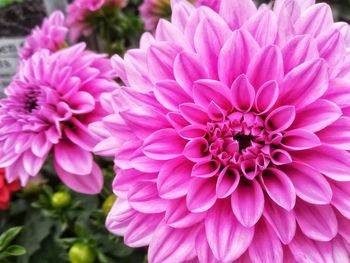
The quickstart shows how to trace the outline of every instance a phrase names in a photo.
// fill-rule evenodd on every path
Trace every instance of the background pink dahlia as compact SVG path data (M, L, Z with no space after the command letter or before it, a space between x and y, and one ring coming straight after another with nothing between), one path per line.
M106 224L112 233L123 236L126 244L133 247L149 246L149 262L176 262L349 262L350 222L350 143L349 94L350 66L348 24L334 23L330 7L325 4L316 4L312 1L277 1L272 11L266 6L258 10L252 1L223 0L218 13L206 7L195 7L182 0L174 5L171 22L160 20L153 37L147 33L141 40L140 49L130 50L123 59L117 56L113 57L113 65L126 86L103 99L104 106L111 114L90 127L103 139L95 148L95 152L102 155L115 155L116 173L113 188L118 199L108 217Z
M96 121L106 114L100 105L99 97L104 92L110 92L115 85L109 60L103 55L98 55L85 50L85 44L79 44L50 54L48 50L37 51L30 59L21 62L17 75L13 81L5 90L6 98L0 100L0 167L8 167L6 175L9 182L19 178L23 187L27 183L29 178L37 175L46 160L51 153L56 171L61 180L75 191L92 194L100 191L103 183L103 178L100 170L94 161L91 151L96 142L96 137L86 128L90 123Z
M49 17L45 18L41 26L42 27L35 27L32 31L31 35L27 37L23 47L20 52L20 59L27 59L31 57L35 52L41 49L46 49L50 51L50 52L54 52L65 46L65 41L68 30L64 25L64 14L60 11L54 11Z

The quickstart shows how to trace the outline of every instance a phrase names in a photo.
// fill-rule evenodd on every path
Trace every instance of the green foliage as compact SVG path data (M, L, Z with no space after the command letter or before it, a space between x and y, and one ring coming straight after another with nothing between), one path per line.
M21 227L14 227L9 229L2 234L0 236L0 262L9 262L7 261L9 257L15 257L23 255L26 253L26 249L24 247L17 245L11 245L12 241L15 239L22 229Z

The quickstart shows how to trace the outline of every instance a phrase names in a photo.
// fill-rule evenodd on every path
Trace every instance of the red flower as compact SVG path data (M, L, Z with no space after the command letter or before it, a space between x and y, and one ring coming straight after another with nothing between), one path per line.
M5 178L5 169L1 168L0 169L0 210L4 210L8 208L11 196L11 193L19 190L20 188L20 184L18 180L15 181L11 183L7 183L6 179Z

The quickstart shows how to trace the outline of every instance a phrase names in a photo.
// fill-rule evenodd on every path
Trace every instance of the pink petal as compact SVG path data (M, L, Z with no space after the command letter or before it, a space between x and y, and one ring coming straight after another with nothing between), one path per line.
M279 90L278 83L275 81L269 81L262 85L257 91L255 98L255 107L260 114L263 114L267 112L273 107L277 100L279 95Z
M199 138L204 138L207 133L206 128L205 126L201 126L194 124L193 125L189 125L179 130L179 134L182 138L190 140L192 139Z
M197 27L194 38L194 45L196 50L200 57L202 62L206 65L209 75L211 79L217 79L218 71L218 60L219 52L229 36L231 31L227 24L223 21L214 18L218 17L212 17L201 20Z
M273 201L266 197L265 201L265 205L263 215L266 220L270 225L283 244L288 244L293 238L295 234L296 228L296 221L294 216L293 211L288 211L278 205L276 205Z
M307 35L303 35L301 36L297 36L291 39L282 50L283 57L284 67L286 73L290 72L293 69L303 63L311 60L318 59L319 55L317 47L317 43L311 36Z
M44 164L46 159L47 155L42 157L42 158L36 156L30 151L26 151L23 155L22 159L24 168L27 173L32 176L36 176L37 175Z
M218 64L219 78L222 82L224 82L227 86L231 86L234 80L240 75L246 72L248 66L250 62L257 52L259 48L259 46L252 36L248 32L244 30L237 30L232 33L231 37L227 40L220 52Z
M327 144L334 147L345 150L350 150L350 118L348 117L342 117L324 129L317 133L318 138L319 137L323 144Z
M207 78L207 73L201 62L199 58L196 54L188 52L181 52L176 58L174 64L174 71L175 79L184 90L190 95L192 95L192 87L195 80Z
M182 157L170 160L163 164L159 172L157 182L157 186L160 197L167 199L173 199L181 197L187 194L190 184L191 174L193 163Z
M218 260L217 260L213 254L209 245L208 242L205 232L205 231L204 227L198 234L196 238L195 245L197 256L199 260L199 262L214 263L218 263L223 262Z
M298 109L305 107L314 102L318 99L325 93L328 88L328 71L327 64L323 60L319 59L310 62L306 62L295 68L291 71L285 76L281 85L280 105L294 105Z
M305 235L310 238L314 240L323 241L329 241L334 238L337 234L337 220L332 208L330 205L319 205L309 204L299 199L295 207L295 214L298 224Z
M52 146L52 144L46 137L45 133L39 133L33 138L32 142L32 146L31 148L33 153L38 157L42 158L47 155L50 150Z
M67 140L64 140L54 146L54 160L60 168L68 173L76 175L87 175L91 173L93 169L93 158L91 153L83 149L77 145Z
M93 96L89 93L84 91L79 91L69 98L69 105L71 109L74 114L83 114L88 113L94 110L95 108L95 100Z
M240 180L240 176L237 170L231 170L230 167L226 166L220 173L217 179L216 188L216 196L219 198L225 198L229 196L234 192L238 185Z
M278 165L278 166L287 164L292 163L293 160L292 159L290 155L287 151L279 149L278 149L271 151L271 160L273 164Z
M153 234L156 229L163 218L163 214L158 214L146 215L139 213L133 219L127 227L126 231L124 235L124 243L130 247L141 247L149 245Z
M292 210L295 205L296 197L295 193L295 189L292 183L286 174L279 170L275 168L268 168L261 174L260 178L263 185L267 193L272 200L277 204L288 211Z
M82 148L87 151L92 151L98 142L96 137L91 133L86 124L84 124L77 119L75 118L71 118L70 122L71 122L73 127L65 127L64 132L69 140L71 140L74 144L78 145Z
M339 181L350 181L350 169L349 171L350 163L350 154L346 151L337 149L329 146L324 145L319 147L312 149L300 152L295 152L292 157L311 166L326 176L334 180Z
M188 159L194 162L200 162L207 161L211 160L212 157L210 152L209 151L208 141L206 139L202 138L197 138L193 139L187 143L183 152L183 155Z
M206 125L209 121L208 114L207 114L205 109L202 107L198 105L190 103L186 103L181 105L180 106L180 111L185 119L190 122L196 124L202 124Z
M188 44L186 39L183 34L179 29L175 27L175 25L164 19L160 19L157 26L155 34L155 37L158 42L162 41L166 41L168 42L177 44L178 46L187 47L188 47Z
M293 164L287 165L283 167L283 170L288 176L292 182L296 190L296 193L298 197L311 204L329 204L332 198L332 190L328 182L321 173L309 166L301 162L293 162Z
M218 81L212 80L199 80L194 83L193 89L193 93L194 101L198 104L206 108L208 107L211 101L214 101L220 108L229 112L233 109L232 105L229 99L228 100L230 92L227 86Z
M321 142L319 138L313 133L306 130L302 130L301 129L297 130L291 130L285 133L282 138L281 145L289 150L297 151L298 150L303 150L313 148L321 145Z
M86 194L90 194L92 195L100 193L103 187L103 176L101 171L99 167L94 162L92 165L92 169L90 173L85 175L75 174L68 172L59 165L54 157L54 166L57 174L64 184L73 190L80 193Z
M341 214L349 219L350 219L350 206L349 202L350 194L350 182L339 182L331 181L330 184L332 188L333 193L333 197L331 203L334 207L338 209Z
M264 220L260 220L258 224L256 225L255 229L254 238L249 248L249 255L252 262L266 262L283 263L283 250L280 241L274 232L270 227Z
M166 117L170 124L177 130L178 130L182 129L188 125L189 125L189 123L182 115L182 114L175 112L169 112Z
M265 122L265 126L266 126L268 130L273 131L273 133L279 133L277 132L283 131L289 128L292 124L295 118L295 107L293 106L284 106L277 108L274 110L266 117Z
M233 214L229 203L225 201L217 203L208 213L205 223L206 236L210 247L215 257L222 262L230 262L240 257L247 249L251 243L254 235L254 228L247 228L242 226L236 219Z
M237 109L244 112L248 112L252 107L254 103L255 97L255 90L253 86L250 83L248 79L245 75L240 75L233 83L231 87L231 97L233 106Z
M298 34L309 34L315 37L328 31L333 24L333 20L332 13L330 6L324 3L319 3L321 4L316 4L308 8L307 9L298 20L295 25L297 35Z
M159 225L153 236L149 246L148 258L149 262L153 262L172 263L175 258L179 262L183 262L191 259L195 257L194 245L196 234L197 236L198 228L197 226L185 229L177 229L167 226L163 220Z
M192 171L191 176L198 177L202 177L204 178L211 177L217 174L220 168L220 164L219 161L215 160L210 160L208 161L204 161L196 163L193 167Z
M158 193L157 186L155 182L147 181L143 181L133 185L130 189L128 193L128 198L130 206L134 209L140 212L148 214L160 213L166 210L167 201L160 198Z
M316 132L328 126L332 123L336 121L342 114L341 109L334 103L330 101L321 99L298 111L295 120L292 125L291 128L295 129L300 128L308 130L312 132Z
M171 227L178 228L186 228L196 224L204 220L206 216L206 213L196 213L190 212L187 208L186 203L186 199L184 198L179 198L181 199L173 200L168 205L165 214L164 218L167 225Z
M191 98L187 95L175 81L171 80L167 80L165 81L157 82L155 87L154 94L157 100L166 108L172 111L177 111L179 107L180 104L187 102L191 102Z
M251 181L245 181L247 182L242 181L237 188L233 193L231 197L231 204L233 212L237 219L243 226L247 227L251 227L255 225L260 218L263 212L264 206L264 197L263 192L260 185L255 179Z
M283 66L283 62L282 55L280 49L276 46L272 45L264 48L260 50L250 63L247 70L247 75L252 85L257 89L266 82L271 80L275 80L278 82L281 80L284 74Z
M268 45L274 44L277 36L277 20L275 14L271 10L267 9L262 11L257 12L254 16L250 17L248 21L241 27L248 31L255 39L259 44L262 48Z
M217 199L215 192L216 178L201 179L203 178L194 178L191 182L191 184L186 197L187 206L189 210L194 213L203 212L209 210L213 206Z
M234 0L230 1L221 1L220 9L220 13L221 17L223 17L232 29L240 28L256 11L256 8L254 2L250 0L244 1L237 0Z
M143 151L145 155L153 159L158 160L167 160L175 158L181 155L185 146L186 141L179 137L177 133L174 129L162 129L152 133L149 137L145 139L143 146Z

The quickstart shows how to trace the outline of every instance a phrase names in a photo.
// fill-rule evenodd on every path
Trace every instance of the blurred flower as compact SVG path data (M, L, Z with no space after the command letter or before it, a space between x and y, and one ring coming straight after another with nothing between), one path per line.
M94 14L104 7L106 6L111 7L124 8L127 4L128 0L76 0L67 7L67 14L66 23L70 30L70 40L74 42L82 35L86 36L90 35L93 29L93 25L89 24L88 19L92 14Z
M37 175L50 153L53 153L53 162L57 173L61 180L75 191L86 193L98 193L103 185L103 177L101 171L94 161L91 151L96 142L96 138L87 129L88 124L99 119L106 114L100 105L99 98L103 92L110 92L116 84L113 80L113 75L109 60L103 55L99 55L85 50L85 44L79 44L50 54L46 49L37 52L29 59L21 62L17 75L13 81L5 90L6 98L0 100L0 167L8 167L7 180L12 181L19 177L23 186L27 184L30 177Z
M211 8L217 12L219 12L220 5L221 1L219 0L198 0L195 2L196 6L200 6L202 5L207 6Z
M151 31L155 29L160 18L168 18L172 15L171 14L170 0L144 0L142 4L139 8L139 11L145 25L145 29Z
M54 52L60 49L65 46L65 41L68 30L64 25L64 17L63 13L59 11L54 11L49 17L45 18L41 26L42 27L35 27L32 31L31 36L27 37L23 47L20 52L20 59L27 59L31 57L35 52L42 49L46 49L52 52Z
M8 208L10 201L11 197L11 193L19 190L20 188L20 184L18 180L15 181L11 183L7 183L5 176L6 170L2 168L0 168L0 210L4 210Z
M252 1L222 0L219 14L205 6L196 8L183 0L174 5L171 22L160 20L153 38L149 33L143 36L139 49L130 50L122 59L115 55L113 65L126 86L117 90L103 101L104 106L111 114L90 127L105 139L94 148L97 154L115 156L116 174L113 189L118 198L107 219L106 225L112 233L123 236L126 244L133 247L149 246L149 262L234 262L349 262L350 188L350 99L349 94L350 66L349 41L345 40L350 26L333 22L331 9L328 5L298 0L276 1L273 11L266 6L258 10Z

